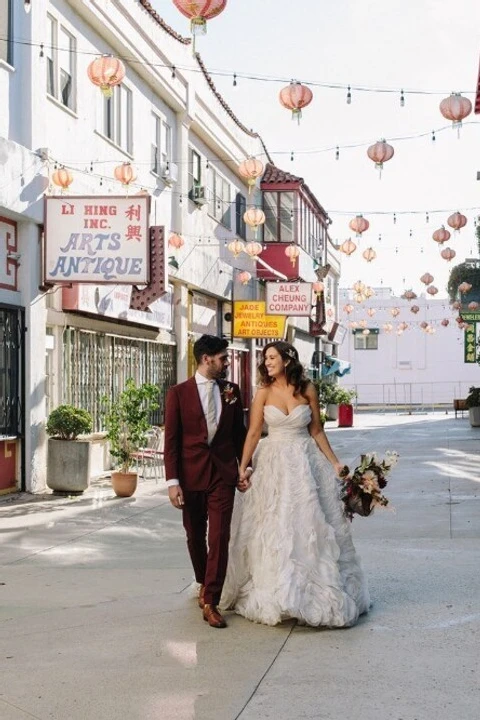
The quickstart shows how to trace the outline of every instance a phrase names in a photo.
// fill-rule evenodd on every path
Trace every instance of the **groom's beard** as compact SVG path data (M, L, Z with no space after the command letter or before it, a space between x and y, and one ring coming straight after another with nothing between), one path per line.
M219 372L217 376L217 379L226 380L228 375L228 368L227 368L220 371Z

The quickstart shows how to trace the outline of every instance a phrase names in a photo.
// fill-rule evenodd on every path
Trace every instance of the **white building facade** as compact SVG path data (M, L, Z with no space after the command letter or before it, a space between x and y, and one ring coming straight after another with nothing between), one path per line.
M255 235L242 219L246 206L264 204L259 187L249 195L246 180L239 175L238 164L250 156L271 161L261 137L246 128L221 97L199 55L192 55L191 42L166 25L147 0L34 0L26 10L21 0L4 0L0 13L0 84L4 110L0 115L0 342L4 349L0 364L0 493L20 488L37 493L45 489L47 444L44 423L51 409L64 402L88 409L94 416L94 430L101 430L101 397L119 391L128 377L158 384L161 391L157 422L162 423L165 394L170 384L186 379L193 371L192 344L201 333L223 335L232 341L231 378L240 384L246 408L250 404L258 352L255 340L232 338L232 300L263 299L256 265L244 252L235 258L226 246L234 239L253 240ZM131 308L132 285L120 284L43 283L45 196L86 196L101 210L128 194L134 207L136 195L150 196L149 226L163 228L166 245L166 291L144 311ZM103 54L123 59L126 75L109 100L88 78L88 64ZM316 278L313 261L319 250L296 212L299 234L291 240L303 247L295 274L310 282ZM287 337L299 343L302 359L308 367L318 344L305 321L291 318ZM114 177L114 169L129 162L138 174L127 190ZM74 180L64 193L51 182L55 170L64 167ZM339 270L338 261L332 261L330 302L335 305ZM326 229L316 267L326 264L329 251ZM182 248L167 246L171 232L183 238ZM248 270L253 279L245 285L236 281L241 270Z
M452 310L447 299L437 299L425 294L410 301L394 295L389 288L375 288L375 295L362 304L355 303L353 290L340 289L341 324L348 330L338 352L341 358L351 363L351 372L342 378L341 385L357 390L357 402L361 405L375 404L388 406L401 405L427 409L437 404L452 405L454 399L467 397L469 387L480 383L480 368L466 348L465 330L459 329L456 319L459 313Z

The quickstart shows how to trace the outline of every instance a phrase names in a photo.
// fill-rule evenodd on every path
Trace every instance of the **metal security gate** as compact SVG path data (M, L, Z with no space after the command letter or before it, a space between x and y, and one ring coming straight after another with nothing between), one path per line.
M158 385L160 389L158 410L152 418L152 424L163 424L166 392L176 381L176 345L166 345L151 341L97 333L73 328L67 328L64 335L64 387L63 392L64 402L86 409L93 415L94 431L102 430L102 396L114 397L123 390L127 379L132 378L138 385L147 382Z
M23 312L17 309L8 308L0 305L0 436L21 436L23 425L23 411L22 372L24 352L24 323Z

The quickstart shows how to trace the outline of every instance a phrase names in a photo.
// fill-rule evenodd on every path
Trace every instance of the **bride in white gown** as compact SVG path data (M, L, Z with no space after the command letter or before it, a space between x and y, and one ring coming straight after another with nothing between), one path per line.
M228 569L221 602L222 607L232 609L252 621L273 626L291 617L311 626L345 627L353 625L361 614L368 610L370 602L365 578L352 541L349 521L345 518L338 494L336 475L343 466L334 453L321 426L318 398L313 384L306 379L295 348L286 342L274 342L263 348L263 361L259 368L261 384L252 405L250 423L240 468L240 486L249 490L236 495L232 521ZM268 437L260 441L264 422L268 423ZM247 465L253 454L253 473L250 477Z

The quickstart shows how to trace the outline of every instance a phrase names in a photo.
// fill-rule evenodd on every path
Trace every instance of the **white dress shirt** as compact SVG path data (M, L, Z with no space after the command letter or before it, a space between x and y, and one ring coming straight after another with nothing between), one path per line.
M207 417L207 386L208 380L204 375L197 371L194 376L200 400L205 417ZM214 381L213 388L213 394L215 405L217 426L218 426L222 409L222 404L220 390L218 383ZM167 487L179 485L179 479L171 479L166 481Z

